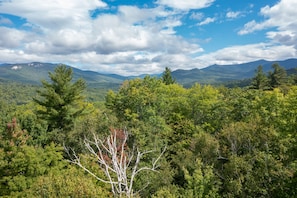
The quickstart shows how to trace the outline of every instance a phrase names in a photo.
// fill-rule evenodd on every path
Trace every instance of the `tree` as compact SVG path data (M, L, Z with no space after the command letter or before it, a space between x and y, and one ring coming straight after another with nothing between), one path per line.
M41 105L42 109L38 110L38 114L40 117L48 122L48 131L53 131L51 130L58 129L64 131L68 131L72 129L75 119L83 113L84 108L82 104L83 99L82 92L86 88L86 84L84 80L80 79L75 82L72 82L73 74L72 69L68 68L64 65L60 65L55 69L54 73L49 72L49 75L51 82L43 81L42 80L43 90L38 90L39 97L33 99L37 104Z
M257 116L255 119L248 122L235 122L225 127L221 132L218 137L220 140L220 148L219 152L222 157L226 158L222 166L218 166L217 173L223 181L223 193L229 197L294 197L288 189L286 189L287 182L293 178L294 168L287 159L287 155L289 142L281 138L280 134L275 130L273 126L267 125L261 121ZM290 196L283 196L286 194Z
M127 120L131 121L134 120L144 120L147 116L147 111L155 106L158 100L158 88L163 83L159 79L153 78L149 76L145 76L143 80L138 78L124 82L116 95L111 91L107 93L105 106L110 109L114 111L117 117L120 121Z
M213 115L214 107L218 104L220 95L219 91L215 88L209 85L203 86L199 84L195 84L194 86L189 89L188 98L189 103L192 108L190 117L193 119L195 125L201 125L206 131L213 132L215 129L210 123L214 120Z
M286 84L287 80L287 74L285 69L278 64L276 63L272 65L273 69L274 69L272 73L271 71L269 75L270 83L271 88L274 88L279 87L285 84Z
M140 152L137 147L136 152L133 147L130 151L127 145L128 133L126 130L121 130L115 129L111 130L111 134L103 141L94 134L93 140L84 139L85 145L92 157L88 159L92 159L98 164L105 175L105 177L99 176L90 168L83 164L82 156L78 156L74 151L67 148L65 149L71 159L70 162L76 164L94 177L99 181L105 183L110 184L112 193L116 196L123 196L132 197L136 194L133 190L134 185L134 181L136 177L140 172L147 171L157 171L158 166L158 162L165 151L165 148L160 155L153 159L151 165L144 165L140 162L144 157L148 157L147 154L152 153L152 150L143 152Z
M219 194L220 183L217 177L213 171L213 167L208 165L203 164L199 158L197 160L196 158L195 168L192 174L186 169L184 167L184 171L186 182L187 182L186 187L184 190L184 197L193 198L191 197L200 198L213 198L220 197Z
M267 89L268 82L268 78L267 77L263 71L263 69L262 65L259 65L256 71L254 78L252 79L252 83L251 88L254 89L260 89L262 90Z
M61 170L65 168L66 164L63 160L62 147L59 147L52 143L48 145L43 148L34 146L28 146L27 141L31 138L26 131L20 129L16 119L14 117L11 122L7 124L7 128L5 133L0 138L0 197L4 196L5 197L9 196L12 197L27 197L20 193L24 191L28 190L35 182L38 177L46 174L52 171L57 170Z
M167 67L166 66L164 73L163 71L162 79L163 83L167 84L165 85L173 84L175 83L175 79L172 77L171 73L171 69Z
M103 198L107 198L112 197L112 195L105 186L101 186L97 184L95 179L90 177L78 168L70 165L69 165L63 169L54 171L49 171L49 173L40 176L36 178L34 182L30 188L24 191L18 193L14 193L15 197L31 197L40 198L51 197L55 198L62 197L81 198L82 197Z

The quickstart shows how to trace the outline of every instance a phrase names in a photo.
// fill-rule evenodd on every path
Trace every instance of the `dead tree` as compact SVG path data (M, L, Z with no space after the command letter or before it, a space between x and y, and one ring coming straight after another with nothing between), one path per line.
M128 197L133 197L136 193L133 192L133 183L136 176L142 171L157 171L158 166L157 164L161 157L164 153L166 149L166 146L163 150L158 156L158 157L152 160L150 166L144 166L140 167L140 162L143 156L148 154L154 152L153 150L142 152L139 151L138 148L129 150L127 146L128 132L125 130L121 130L113 129L108 137L104 141L99 138L94 133L93 140L85 139L84 143L87 149L90 153L92 157L96 160L99 166L104 173L107 178L102 178L98 176L88 168L84 165L81 162L80 156L78 155L72 150L65 147L66 151L71 158L70 162L79 166L98 180L102 182L107 183L111 185L111 189L113 194L120 197L124 195Z

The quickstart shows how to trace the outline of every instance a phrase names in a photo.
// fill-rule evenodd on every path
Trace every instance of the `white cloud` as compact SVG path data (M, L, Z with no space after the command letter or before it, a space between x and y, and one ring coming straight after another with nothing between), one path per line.
M158 0L155 8L139 8L135 6L119 6L112 13L102 12L111 8L101 0L90 0L86 1L76 0L51 1L47 0L12 0L0 2L0 13L18 16L25 22L20 29L14 29L13 25L9 25L5 18L0 18L0 25L6 23L8 27L0 26L0 61L16 63L37 61L46 62L67 63L81 68L100 72L113 73L124 75L136 75L145 73L150 74L163 72L165 66L175 69L187 69L204 67L216 63L228 64L238 62L245 62L257 59L281 59L285 57L296 57L296 51L293 46L296 41L296 22L284 12L287 8L278 4L272 7L265 7L260 11L265 18L264 22L251 21L242 30L242 34L248 33L268 27L278 27L277 31L271 31L267 33L267 38L271 39L273 43L266 43L250 45L229 47L209 54L197 56L204 51L197 43L202 43L202 39L188 40L177 34L177 27L184 28L184 19L188 18L199 21L199 25L204 25L214 22L216 18L205 18L202 12L189 13L189 9L198 9L209 6L215 1L213 0L208 1L194 0L181 1L173 0ZM90 10L100 10L96 18L90 17ZM230 12L227 17L234 17L238 16L237 12ZM279 45L280 42L285 46Z
M172 8L184 10L199 9L207 7L208 7L216 0L158 0L157 3L158 4L167 6Z
M280 31L276 32L272 31L271 32L267 32L267 37L274 41L277 41L277 43L282 43L287 45L291 45L296 44L297 38L296 32L292 32L288 30L289 31Z
M0 10L1 13L6 13L25 18L28 22L36 25L41 27L45 30L55 29L59 29L65 26L69 27L70 26L79 28L84 28L88 26L89 20L89 10L93 10L97 8L101 8L107 6L104 2L97 0L90 0L86 1L76 0L62 0L64 1L56 0L51 1L47 0L12 0L10 1L5 1L1 3Z
M197 24L199 26L206 25L215 21L216 19L215 18L207 17L207 18Z
M284 47L293 48L297 49L297 20L296 22L297 14L296 10L297 4L297 0L282 0L273 6L266 6L262 8L260 14L266 18L263 22L257 22L254 20L249 22L245 24L243 29L238 32L241 35L248 34L253 32L270 28L276 28L276 31L270 31L266 33L267 38L273 43L280 45L284 45Z
M124 21L131 24L140 22L145 21L150 19L153 20L156 16L164 17L168 16L168 13L164 12L159 8L152 9L154 8L148 9L141 9L135 6L119 6L119 13L122 21Z
M264 23L258 23L254 20L251 21L245 24L243 29L242 29L237 33L240 35L248 34L258 30L261 30L267 27L268 27L268 25Z
M2 16L0 16L0 25L11 25L14 23L12 21L7 18L6 18Z
M261 30L273 27L277 27L280 30L285 30L290 29L296 31L297 29L297 20L296 22L297 14L296 9L297 5L297 1L295 0L282 0L278 2L278 3L271 7L270 6L266 6L261 9L260 14L266 19L262 22L257 22L254 20L249 22L245 24L243 29L239 31L239 34L246 34L251 33L255 31Z
M236 12L230 11L226 13L226 17L229 18L233 18L231 19L236 18L240 15L240 12L238 11Z
M77 51L86 50L90 45L91 47L92 43L89 37L86 32L72 29L61 29L53 35L54 34L49 34L50 37L51 35L51 44L54 46L52 47L64 49L65 51L70 50L70 52Z
M195 58L198 61L203 60L205 64L200 66L203 67L208 66L214 64L237 64L263 59L272 61L277 60L281 60L289 58L295 58L297 55L297 51L292 46L276 45L271 44L267 43L260 43L256 44L253 44L229 47L219 50L215 52L199 56Z
M44 59L35 54L32 54L26 53L22 50L17 50L5 49L1 49L0 47L0 58L2 62L11 63L17 63L32 62L32 60L37 61L44 61Z
M195 12L190 15L190 19L201 20L204 16L204 14L200 12Z
M11 48L20 47L22 44L22 42L25 38L26 37L26 33L23 32L15 29L11 29L6 27L0 27L0 45L3 49L4 47Z
M141 9L134 6L119 6L117 12L108 14L100 11L96 18L90 17L89 11L102 8L108 8L106 4L101 1L92 1L70 0L63 1L35 0L13 0L4 2L0 6L0 12L18 16L25 22L26 30L16 29L12 27L0 27L0 60L3 62L17 62L15 63L36 61L47 62L60 62L69 64L78 65L83 69L90 69L101 72L116 73L125 75L145 73L155 73L163 70L163 60L166 64L168 59L160 59L161 62L154 61L156 57L162 55L173 58L171 60L191 60L180 57L190 57L193 53L203 51L198 44L192 43L177 35L174 28L182 25L181 18L185 11L169 10L161 6L153 8L145 8Z
M200 46L191 44L185 41L180 37L175 36L173 28L177 26L182 25L178 18L172 17L168 17L161 20L155 21L147 20L149 21L136 21L139 23L145 23L141 25L135 25L121 20L121 16L105 14L99 17L94 21L94 27L93 31L94 37L95 49L97 53L107 54L119 51L148 51L152 52L161 51L165 53L168 52L182 52L190 50L198 50Z
M112 50L130 50L131 45L131 50L148 48L153 39L157 39L153 34L157 33L165 29L171 29L182 24L176 16L174 12L168 12L159 7L152 9L140 9L134 6L120 6L118 14L110 14L100 15L95 19L90 18L88 11L104 5L101 1L87 1L90 3L83 3L79 0L57 1L41 1L19 0L17 1L4 2L0 7L0 12L3 12L19 16L25 19L35 27L40 27L42 35L44 34L43 43L47 43L48 47L56 47L63 46L63 48L75 48L79 50L84 48L91 47L91 43L98 47L103 46ZM162 34L159 38L166 42L167 37ZM183 39L175 37L178 40L174 41L178 43ZM168 39L172 40L174 38L168 35ZM117 49L117 42L119 47L124 49ZM158 21L155 20L158 16Z

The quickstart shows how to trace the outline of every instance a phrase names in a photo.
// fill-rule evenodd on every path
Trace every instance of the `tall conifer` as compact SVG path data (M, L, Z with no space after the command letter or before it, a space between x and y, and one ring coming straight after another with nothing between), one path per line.
M75 118L82 114L84 109L81 104L82 104L84 98L82 95L83 90L86 88L86 84L84 80L80 79L75 82L72 82L73 76L73 72L71 68L68 68L64 65L60 65L55 69L54 73L49 72L49 76L51 83L44 80L42 81L43 89L38 91L39 97L35 98L34 97L34 101L43 107L37 112L40 117L48 122L48 131L51 131L55 129L66 131L66 132L72 129L74 122Z

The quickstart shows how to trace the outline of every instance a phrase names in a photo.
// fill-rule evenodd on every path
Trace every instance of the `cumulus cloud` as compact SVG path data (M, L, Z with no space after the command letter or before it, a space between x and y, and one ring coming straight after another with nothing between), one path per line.
M0 46L3 48L12 48L19 47L22 45L22 41L26 38L26 34L23 32L18 30L5 27L0 27Z
M88 11L108 6L104 2L97 0L84 1L76 0L66 0L60 1L56 0L52 1L44 0L13 0L11 1L5 1L0 4L0 12L19 17L26 20L26 22L23 26L31 27L30 39L26 40L25 49L30 50L32 52L39 50L50 53L61 53L65 54L85 48L88 48L92 42L92 20ZM28 31L22 30L17 30L10 28L11 32L17 31L28 36ZM21 41L18 38L17 41Z
M132 69L136 75L142 72L149 73L154 73L163 70L163 63L154 61L156 57L162 54L181 59L180 53L184 54L183 57L190 57L192 54L203 50L198 44L190 42L181 37L176 35L175 28L182 25L181 18L185 11L169 10L161 6L150 8L139 8L135 6L118 6L115 13L110 13L100 12L109 9L107 4L102 1L98 0L83 1L79 0L52 1L46 0L12 0L1 2L0 13L4 13L21 18L24 22L23 26L27 26L27 29L15 29L12 27L0 27L0 48L1 52L0 59L4 62L24 62L28 61L57 62L71 63L77 65L84 69L91 69L96 71L112 73L119 73L124 75L133 74ZM95 17L89 16L94 12L99 12ZM159 60L167 62L164 58Z
M200 65L203 67L214 64L237 64L263 59L272 61L277 60L281 60L289 58L293 58L297 56L296 50L292 46L276 45L269 43L259 43L255 44L251 44L247 45L235 46L224 48L215 52L199 56L195 58L198 61L205 60L204 65Z
M0 17L0 62L12 62L16 63L33 61L65 63L85 69L109 73L115 73L123 75L153 74L162 72L165 66L175 69L187 69L204 67L216 63L233 63L250 61L256 59L279 59L296 56L295 46L297 42L296 33L296 15L293 8L296 4L293 0L283 0L274 6L261 8L261 13L265 18L264 22L251 21L245 25L239 34L245 34L271 27L277 27L276 31L267 31L267 38L274 42L230 47L207 54L201 55L204 51L200 45L204 39L187 39L176 31L185 28L184 19L193 19L188 21L193 26L198 21L198 26L206 25L220 19L220 15L213 14L218 18L204 17L203 12L196 12L196 9L201 9L212 5L215 0L189 0L185 1L171 0L157 0L153 7L119 6L111 8L108 4L100 0L90 0L86 1L76 0L16 0L0 1L0 13L22 19L21 28L17 29L11 20L5 17ZM225 16L231 18L238 17L239 12L230 12ZM290 6L285 5L289 2Z
M257 22L254 20L249 22L245 24L243 29L238 32L241 35L248 34L253 32L270 28L276 28L276 31L268 31L266 34L267 38L276 45L284 45L288 48L294 48L296 53L297 47L297 20L296 22L297 14L296 9L297 5L297 1L293 0L282 0L273 6L266 6L261 9L260 14L266 19L261 22ZM278 52L281 53L283 52Z
M271 7L270 6L266 6L261 9L260 14L266 19L262 22L257 22L253 20L249 22L244 25L244 28L239 31L239 34L246 34L251 33L255 31L261 30L273 27L277 27L279 30L290 29L296 32L297 28L297 23L296 19L297 15L296 9L297 5L297 1L293 0L282 0L278 2L278 3Z
M158 4L167 6L175 9L188 10L195 9L199 9L207 7L209 7L215 0L180 0L158 0L157 3Z
M47 0L12 0L2 2L0 8L0 12L3 13L11 14L16 16L20 16L27 19L27 21L43 28L46 30L51 29L59 29L65 26L80 27L84 28L88 26L89 18L89 11L94 9L106 7L107 6L104 2L97 0L82 1L80 0L62 0L64 1L54 0L51 1Z

